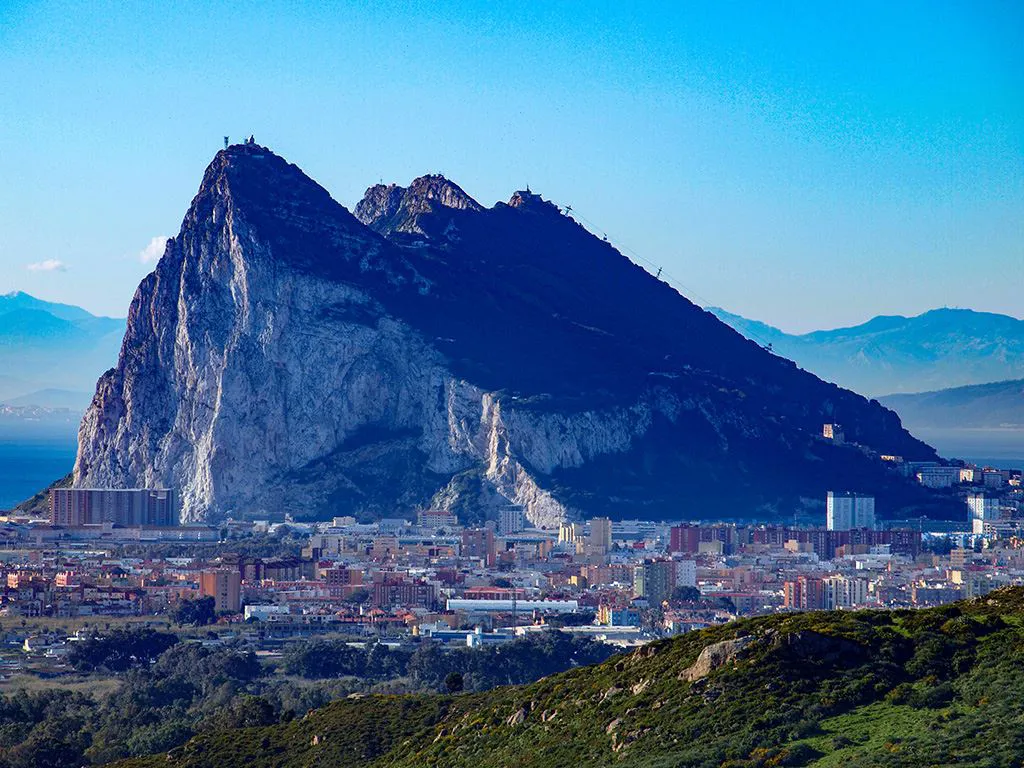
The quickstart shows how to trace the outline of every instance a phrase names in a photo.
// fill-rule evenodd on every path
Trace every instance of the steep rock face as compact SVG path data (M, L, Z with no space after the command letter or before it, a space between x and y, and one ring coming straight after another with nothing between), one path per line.
M379 233L389 235L425 235L419 219L425 214L443 215L445 211L458 211L462 210L479 211L482 207L457 185L440 175L428 175L415 179L407 189L396 185L376 185L369 188L354 211L356 218Z
M75 485L124 487L166 485L180 489L185 520L284 511L302 516L395 514L432 502L477 517L499 503L523 503L532 522L551 526L573 512L658 516L683 515L686 501L718 500L714 514L729 514L731 504L777 505L833 486L907 490L862 451L825 444L814 437L822 421L842 420L849 436L881 452L926 458L935 454L904 431L893 413L813 377L751 344L631 263L536 195L518 192L511 202L487 210L443 177L421 177L407 188L373 186L352 216L298 169L260 146L244 145L217 153L176 238L135 294L118 366L103 376L80 430Z

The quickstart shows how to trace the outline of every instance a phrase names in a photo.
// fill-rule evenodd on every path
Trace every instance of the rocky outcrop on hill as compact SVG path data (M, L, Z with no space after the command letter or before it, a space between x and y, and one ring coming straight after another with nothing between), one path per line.
M224 149L212 162L177 236L134 296L118 366L104 374L80 430L74 482L80 486L168 485L179 489L187 521L285 510L303 518L335 514L392 515L434 503L473 519L506 502L522 504L535 524L552 525L574 513L669 517L699 512L727 515L777 508L835 487L898 493L913 492L871 456L870 451L930 459L935 453L903 430L895 413L814 377L746 340L629 261L534 193L518 192L510 202L485 209L450 181L434 175L417 179L408 188L372 186L353 216L300 170L261 146L248 144ZM835 446L816 437L823 421L842 421L848 439L866 447Z

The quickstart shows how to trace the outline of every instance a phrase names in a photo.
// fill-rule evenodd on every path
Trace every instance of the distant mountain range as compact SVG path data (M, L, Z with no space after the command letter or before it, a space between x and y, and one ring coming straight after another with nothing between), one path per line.
M895 393L914 393L1024 378L1024 321L1009 316L963 309L936 309L914 317L878 316L858 326L793 335L763 323L713 307L709 311L743 335L763 345L770 345L776 354L794 361L803 368L825 379L866 395L875 397Z
M913 394L895 394L879 398L883 404L897 411L908 428L983 429L1021 430L1024 435L1024 379L1013 380ZM1024 436L1020 451L1024 454Z
M88 404L97 379L106 370L115 365L125 328L125 319L96 316L79 307L43 301L23 292L15 292L0 296L0 375L0 404L84 409Z

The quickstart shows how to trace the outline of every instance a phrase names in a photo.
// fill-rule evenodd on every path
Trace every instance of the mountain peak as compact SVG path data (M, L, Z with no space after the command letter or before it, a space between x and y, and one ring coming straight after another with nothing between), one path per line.
M264 146L248 143L232 145L218 152L207 168L198 192L183 223L179 237L230 221L236 236L247 231L251 237L267 244L276 260L285 261L306 271L333 273L338 267L339 255L365 250L372 235L319 184L294 165Z
M516 191L508 202L509 206L515 208L538 204L545 202L542 197L538 194L528 189Z
M419 218L425 214L435 214L458 210L482 211L483 207L454 182L439 174L427 174L414 179L407 188L395 184L371 186L355 209L355 216L362 223L381 234L386 235L396 233L426 235Z

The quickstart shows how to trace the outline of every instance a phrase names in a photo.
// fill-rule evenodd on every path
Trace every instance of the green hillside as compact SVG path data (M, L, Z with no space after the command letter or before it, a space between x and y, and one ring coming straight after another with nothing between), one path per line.
M337 702L295 721L272 726L206 733L172 752L116 764L122 768L185 766L349 766L471 766L481 768L516 766L845 766L1020 766L1024 751L1024 589L1012 587L973 601L920 611L825 612L756 618L652 644L599 665L549 677L534 684L460 696L376 696Z

